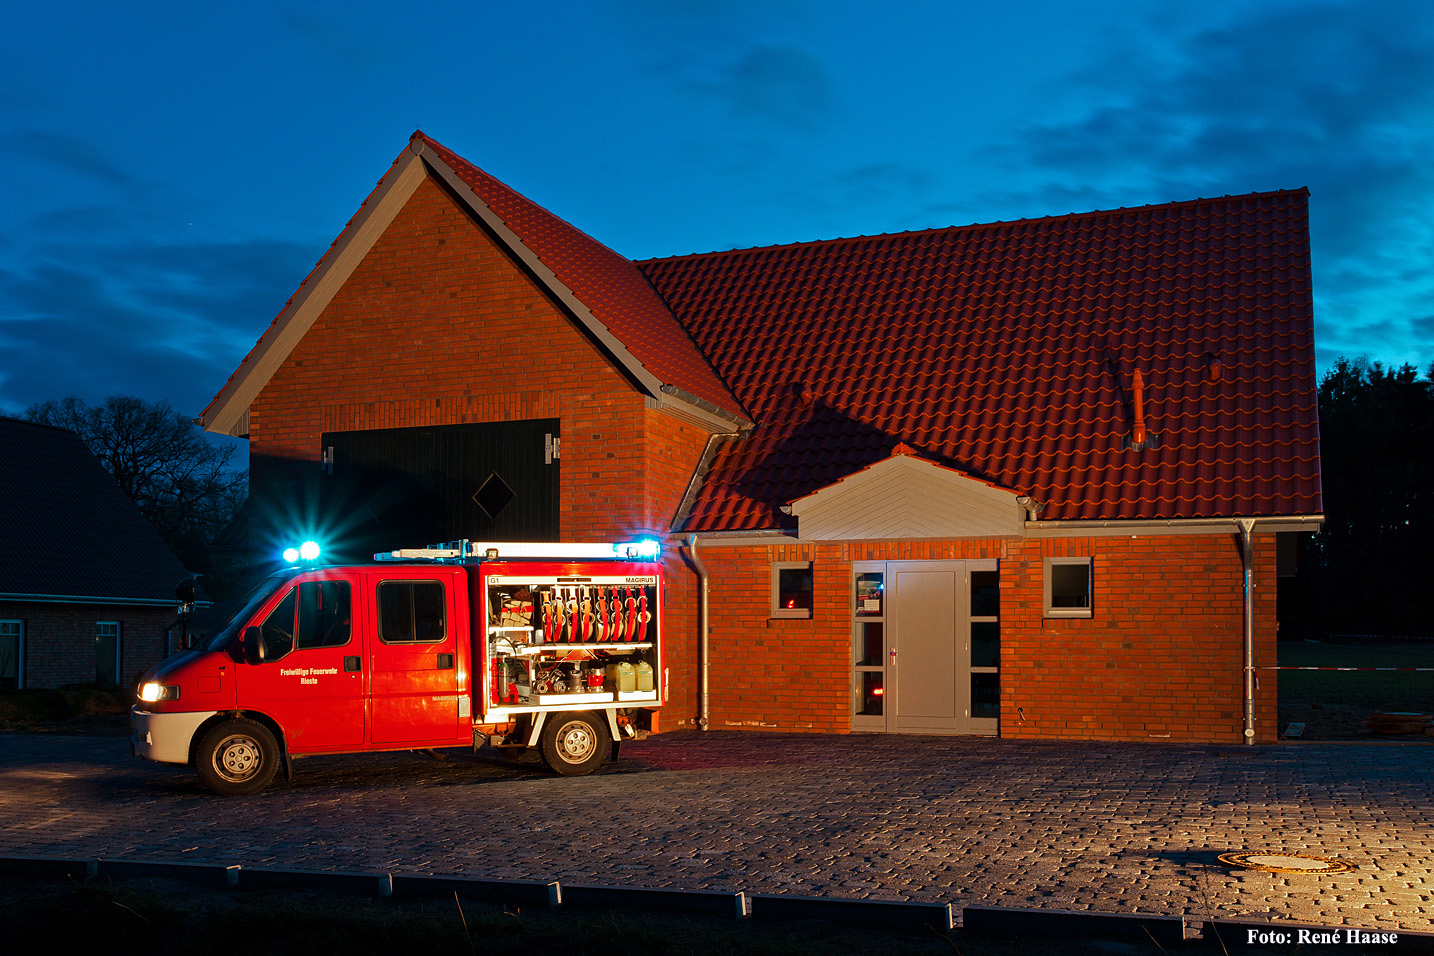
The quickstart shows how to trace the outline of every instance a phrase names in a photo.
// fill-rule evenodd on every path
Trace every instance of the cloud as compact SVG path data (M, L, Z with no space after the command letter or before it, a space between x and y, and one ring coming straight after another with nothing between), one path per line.
M831 110L834 99L831 82L821 62L809 53L793 46L757 46L747 50L726 70L723 84L717 88L735 116L754 116L800 126L811 126Z
M386 57L379 49L358 40L355 32L345 25L341 25L300 12L291 12L282 20L286 29L326 61L330 70L339 70L345 73L364 72L382 64Z
M25 129L0 139L0 149L17 154L111 185L133 188L137 183L133 177L108 159L101 148L87 140L65 134L35 129Z
M1356 3L1308 3L1267 6L1173 44L1150 36L1143 46L1106 52L1103 69L1072 78L1071 87L1084 102L1061 119L1030 125L994 156L1024 168L1032 180L1029 189L1058 208L1085 209L1303 186L1310 188L1319 329L1323 342L1356 340L1398 362L1418 351L1434 357L1434 336L1410 320L1425 311L1434 286L1434 169L1426 160L1434 149L1434 8L1386 0Z
M149 242L131 235L127 240L42 244L29 250L25 266L0 272L0 412L17 413L37 401L74 394L93 401L115 393L135 394L148 399L168 398L182 413L197 414L252 346L258 334L283 305L282 291L295 289L315 256L314 248L298 243L268 240L187 244Z

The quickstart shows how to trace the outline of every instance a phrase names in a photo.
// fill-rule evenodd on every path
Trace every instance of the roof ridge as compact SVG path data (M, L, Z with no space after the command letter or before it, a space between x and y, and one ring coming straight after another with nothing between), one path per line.
M40 422L18 416L4 415L0 415L0 422L12 422L18 424L26 425L38 428L44 428L67 433L79 438L78 434L74 429L45 422Z
M445 158L467 166L523 201L616 256L629 262L633 261L589 233L512 186L492 173L474 163L420 130L416 130L409 141L420 139L426 144L445 154Z
M738 424L746 422L746 409L649 278L636 263L418 129L409 140L415 154L427 148L534 258L528 268L542 267L572 295L573 300L601 329L588 326L611 349L618 348L656 382L644 386L654 389L652 397L660 400L667 395Z
M1191 199L1085 211L987 222L851 236L846 236L671 255L631 261L640 267L683 259L720 257L745 253L824 246L894 238L906 238L958 231L975 231L1056 221L1072 221L1156 209L1174 209L1206 203L1229 202L1287 196L1309 196L1308 186L1211 197L1198 197Z

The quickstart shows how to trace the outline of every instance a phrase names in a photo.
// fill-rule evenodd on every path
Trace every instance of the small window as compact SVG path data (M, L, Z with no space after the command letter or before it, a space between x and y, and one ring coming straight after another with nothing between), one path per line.
M1092 616L1092 559L1088 557L1045 558L1045 617L1087 618Z
M381 583L378 587L379 621L380 639L385 643L439 643L446 639L446 602L442 583L435 581L391 581Z
M811 562L777 562L773 566L771 617L776 618L811 618L813 605L813 575Z
M0 620L0 689L19 689L24 687L24 636L23 622L19 620Z

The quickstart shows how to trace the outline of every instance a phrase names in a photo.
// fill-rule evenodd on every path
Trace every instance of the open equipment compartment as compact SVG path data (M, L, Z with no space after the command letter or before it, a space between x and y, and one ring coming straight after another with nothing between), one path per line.
M660 701L658 644L660 592L658 574L608 574L556 574L539 566L529 569L515 563L499 569L484 568L487 654L485 709L513 712L558 706L651 705Z

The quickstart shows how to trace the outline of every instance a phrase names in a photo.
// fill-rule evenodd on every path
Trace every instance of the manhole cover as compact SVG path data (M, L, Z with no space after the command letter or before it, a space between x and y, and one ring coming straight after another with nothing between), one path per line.
M1268 872L1287 874L1292 873L1325 874L1349 871L1354 868L1343 860L1323 858L1299 854L1246 852L1220 854L1219 860L1229 865Z

